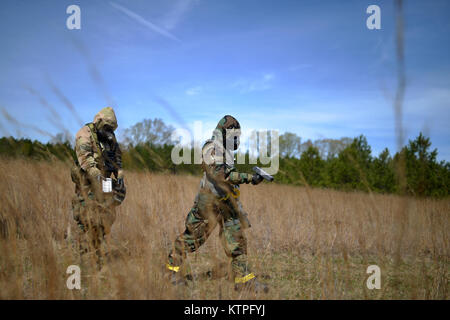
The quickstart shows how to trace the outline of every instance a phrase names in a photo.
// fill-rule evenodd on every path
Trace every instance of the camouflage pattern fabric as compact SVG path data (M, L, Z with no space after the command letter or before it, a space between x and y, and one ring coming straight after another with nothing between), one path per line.
M106 239L110 232L116 217L115 209L106 207L95 201L92 193L89 193L87 202L86 200L73 199L72 207L75 221L76 221L79 228L78 232L79 236L79 248L81 255L92 254L95 261L100 269L103 264L103 260L107 250L106 245Z
M187 216L185 223L186 230L177 237L168 258L168 269L178 271L186 257L186 253L196 251L207 239L216 226L220 227L219 235L226 254L231 260L231 265L236 283L240 279L250 279L254 277L249 268L247 260L247 241L243 231L250 226L245 212L239 200L240 191L239 184L252 182L252 174L238 172L231 161L226 160L227 156L233 158L230 150L226 150L223 145L223 140L219 138L226 135L225 130L232 125L233 129L240 128L239 124L232 116L225 116L219 123L212 138L206 142L202 149L203 159L202 168L204 172L194 204Z
M114 129L117 129L117 121L112 107L105 107L95 117L93 123L87 124L80 129L76 135L75 151L77 160L71 171L72 180L75 184L75 195L72 201L72 214L79 227L81 240L80 245L81 253L95 252L97 263L101 263L103 252L102 248L105 238L109 234L116 215L114 207L121 203L116 200L115 193L104 193L98 176L115 179L123 178L121 152L116 140L111 144L99 140L97 132L107 125Z
M104 170L104 161L102 153L104 152L105 145L98 140L96 131L102 129L105 125L109 125L115 130L117 127L117 122L115 114L111 107L105 107L95 117L92 126L86 125L81 128L76 135L75 149L79 165L90 176L95 177L101 174L106 178L107 174ZM117 159L118 179L123 174L121 168L121 152L118 146L114 150L114 155Z

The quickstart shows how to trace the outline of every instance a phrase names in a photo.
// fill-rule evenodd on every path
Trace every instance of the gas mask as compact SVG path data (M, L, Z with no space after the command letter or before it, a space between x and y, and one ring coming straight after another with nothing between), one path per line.
M111 126L107 125L105 125L101 127L103 128L97 130L97 135L100 141L108 143L110 143L114 142L114 130Z
M225 147L229 150L235 151L239 148L240 142L240 137L241 133L240 129L230 128L231 129L226 129L224 142L225 140Z

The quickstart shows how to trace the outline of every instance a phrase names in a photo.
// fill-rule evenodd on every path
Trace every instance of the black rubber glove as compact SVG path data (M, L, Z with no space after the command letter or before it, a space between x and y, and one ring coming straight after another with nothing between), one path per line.
M124 183L123 178L119 178L118 180L117 178L117 185L116 189L119 190L123 190L124 188Z
M257 174L253 174L252 177L251 182L253 185L257 185L258 184L264 179L261 175Z

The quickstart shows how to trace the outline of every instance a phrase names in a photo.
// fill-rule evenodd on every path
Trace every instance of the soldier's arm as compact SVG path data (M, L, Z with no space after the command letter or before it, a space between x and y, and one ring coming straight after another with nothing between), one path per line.
M234 168L228 173L227 180L229 181L233 184L243 184L243 183L247 184L251 182L253 178L253 174L239 172Z
M87 172L89 176L95 178L102 174L98 168L97 163L94 157L93 143L91 139L90 133L88 128L84 127L77 133L76 140L76 144L75 149L77 158L81 168Z
M117 179L123 179L122 161L122 153L119 145L116 141L115 153L116 163L118 172Z
M206 159L210 161L203 162L203 168L209 178L212 179L219 184L241 184L245 183L247 184L251 182L253 178L253 174L243 173L238 172L234 167L228 167L225 163L221 162L212 161L212 157L214 157L214 153L215 151L213 143L207 143L203 149L203 154Z
M213 166L210 175L214 177L213 179L216 181L216 185L222 186L227 185L247 184L251 183L255 185L259 184L263 179L260 175L238 172L234 167L232 168L227 167L224 163L220 165ZM223 186L221 189L226 190Z

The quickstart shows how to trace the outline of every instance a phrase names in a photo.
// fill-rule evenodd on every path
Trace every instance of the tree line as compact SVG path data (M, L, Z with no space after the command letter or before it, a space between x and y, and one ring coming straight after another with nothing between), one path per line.
M279 136L280 168L274 179L280 183L343 190L359 190L368 192L406 194L416 196L446 197L450 195L450 162L437 160L438 149L432 149L430 139L421 133L415 139L410 141L398 152L392 155L386 147L378 156L374 156L364 135L352 138L308 140L304 142L294 133L287 132ZM201 175L201 167L197 164L185 164L175 165L170 158L175 142L171 140L172 127L167 125L160 119L146 119L125 130L121 138L122 160L124 168L128 170L147 170L155 172ZM59 135L47 144L27 139L0 138L0 156L38 160L72 161L75 156L72 144L68 141L63 141L63 136ZM238 170L250 172L254 164L237 164ZM399 174L403 168L404 175Z
M331 188L343 190L359 190L383 193L405 193L409 195L443 197L448 196L450 191L450 163L445 161L437 161L437 149L431 150L431 140L421 133L414 140L410 140L401 150L392 156L386 147L378 156L373 156L366 138L362 135L353 139L346 145L341 146L339 151L324 158L317 146L313 144L308 146L299 157L281 157L280 162L281 171L278 175L277 180L282 182L319 187ZM403 180L400 173L403 165L405 174ZM405 188L401 187L403 182Z

